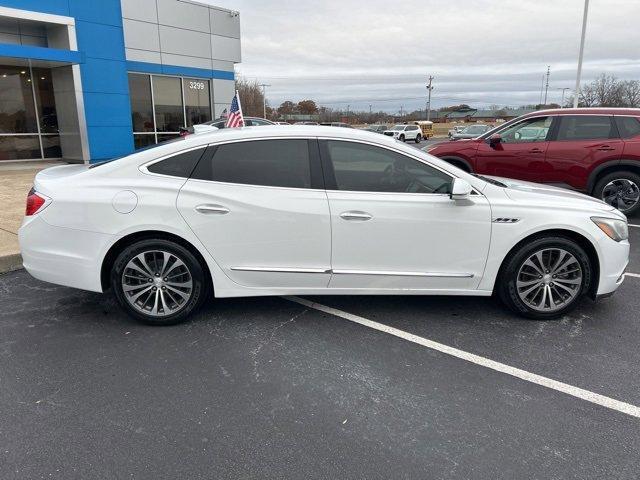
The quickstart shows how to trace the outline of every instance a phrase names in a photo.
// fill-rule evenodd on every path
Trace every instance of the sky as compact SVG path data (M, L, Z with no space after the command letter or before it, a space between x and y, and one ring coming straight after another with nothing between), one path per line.
M319 104L336 109L366 110L396 112L402 108L407 111L425 108L427 76L433 75L432 108L462 103L478 107L496 104L514 106L539 103L544 75L550 65L548 101L560 103L563 87L574 88L582 22L584 0L279 0L199 0L240 12L242 39L242 63L236 65L236 74L271 85L266 91L269 104L277 106L284 100L315 99ZM582 79L589 82L602 73L612 74L621 79L640 79L640 0L590 0Z

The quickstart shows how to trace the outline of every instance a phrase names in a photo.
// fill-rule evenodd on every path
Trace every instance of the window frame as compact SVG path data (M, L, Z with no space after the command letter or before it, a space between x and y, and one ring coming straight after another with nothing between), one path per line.
M318 142L315 137L297 136L291 136L281 137L278 136L274 137L244 138L209 144L208 146L211 150L211 154L207 155L209 152L209 148L197 163L188 179L191 181L211 183L223 185L233 185L247 187L286 190L325 191ZM309 157L310 187L290 187L231 182L194 178L193 174L201 161L206 160L212 160L218 147L238 143L267 141L270 140L300 140L307 141ZM202 146L196 148L201 148Z
M355 143L383 149L403 156L411 160L422 163L446 175L451 178L452 184L457 177L448 171L420 158L410 155L403 151L379 144L358 139L353 139L326 137L318 137L318 145L320 149L321 162L324 178L325 190L351 194L401 195L409 195L446 197L450 198L451 194L447 193L403 192L366 191L358 190L339 190L333 166L328 148L328 141L338 141L350 143ZM472 194L479 194L478 190L472 187Z
M143 174L154 176L186 180L190 179L193 172L201 160L202 161L205 157L210 158L215 153L215 149L214 145L203 144L172 152L144 163L138 167ZM155 164L171 158L175 156L193 151L201 149L204 150L198 161L194 165L191 171L187 177L163 174L151 171L147 169ZM146 148L152 149L156 147L160 144L157 144ZM146 150L142 149L138 152L133 153L142 153Z
M551 137L546 141L563 142L604 142L612 140L619 140L621 139L617 125L613 114L604 114L588 113L577 113L555 115L554 121L550 129ZM559 139L559 134L562 123L562 119L568 117L585 117L583 116L596 117L608 117L612 128L613 136L606 138L574 139Z

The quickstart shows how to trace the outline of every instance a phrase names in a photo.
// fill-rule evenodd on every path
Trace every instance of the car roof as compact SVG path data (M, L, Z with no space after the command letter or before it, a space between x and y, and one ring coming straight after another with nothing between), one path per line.
M610 108L605 107L587 108L584 107L580 108L576 108L552 109L540 110L523 115L522 118L543 115L582 115L586 114L597 115L625 115L640 116L640 108Z

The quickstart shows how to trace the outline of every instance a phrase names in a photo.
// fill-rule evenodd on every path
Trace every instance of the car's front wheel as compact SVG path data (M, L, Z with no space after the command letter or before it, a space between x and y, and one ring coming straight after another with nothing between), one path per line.
M531 319L542 320L556 318L574 309L580 298L587 292L592 281L592 270L590 260L584 249L573 240L562 237L545 237L536 239L523 246L508 259L502 270L497 287L500 297L507 306L517 313Z
M593 192L595 197L602 200L628 215L640 209L640 175L633 172L625 171L611 173L604 176L597 182Z
M404 135L400 135L399 138L400 141L405 142L405 137Z
M202 302L205 296L206 285L204 272L200 263L190 251L175 242L163 239L149 239L139 241L125 248L117 257L111 270L111 285L120 304L129 315L142 322L154 325L172 325L184 321Z

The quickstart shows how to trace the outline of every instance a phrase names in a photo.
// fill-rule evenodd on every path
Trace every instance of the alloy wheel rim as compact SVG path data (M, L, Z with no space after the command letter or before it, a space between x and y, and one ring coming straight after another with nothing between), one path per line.
M640 200L640 189L636 183L628 179L620 178L622 179L615 179L606 184L602 193L602 200L614 207L623 212L630 210L636 206Z
M162 317L176 313L183 309L188 303L193 291L193 281L191 273L185 263L173 253L160 250L150 250L141 253L130 259L123 271L121 282L124 295L130 305L136 310L149 316Z
M516 282L516 288L519 298L530 308L536 311L549 313L558 311L573 302L580 292L582 287L583 274L581 265L575 256L564 249L556 248L546 248L533 253L521 266L518 272Z

